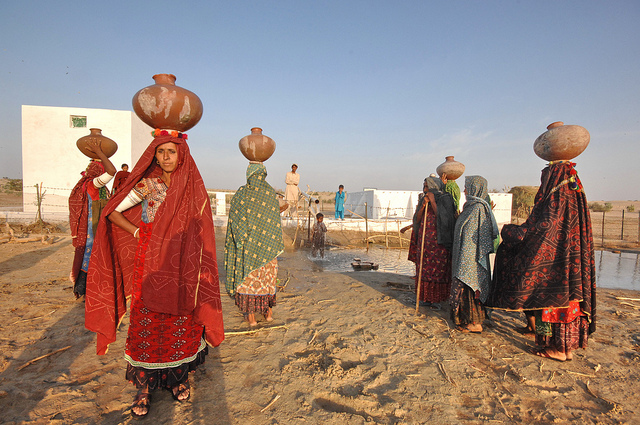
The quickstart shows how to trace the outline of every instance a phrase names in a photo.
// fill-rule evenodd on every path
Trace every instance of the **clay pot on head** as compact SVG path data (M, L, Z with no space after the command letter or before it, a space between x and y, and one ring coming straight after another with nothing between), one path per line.
M464 172L465 168L464 164L454 160L454 156L447 156L444 163L440 164L436 169L437 175L442 176L445 172L447 180L455 180L461 176Z
M244 137L239 141L239 149L245 157L251 161L263 162L270 158L275 151L276 145L272 139L262 134L262 129L257 127L251 128L251 134Z
M175 85L176 76L169 74L157 74L153 76L155 84L142 89L134 95L132 102L135 113L145 123L154 128L173 130L184 132L192 128L200 121L203 111L203 106L199 97L190 91Z
M101 129L97 128L90 128L90 134L82 137L77 140L76 144L79 150L85 155L91 158L96 159L100 159L95 153L87 151L87 146L89 142L100 141L100 147L103 152L107 157L111 157L117 151L118 147L115 141L101 134Z
M566 125L562 122L554 122L547 127L548 131L540 135L534 142L534 152L541 158L548 161L563 160L570 160L581 154L587 147L590 141L590 134L585 128L577 125Z

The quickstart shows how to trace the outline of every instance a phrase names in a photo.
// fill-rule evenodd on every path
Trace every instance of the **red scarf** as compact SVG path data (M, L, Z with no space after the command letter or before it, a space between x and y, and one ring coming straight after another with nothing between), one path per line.
M107 218L142 178L160 175L161 171L155 160L156 148L161 144L172 142L178 146L178 166L171 176L171 181L166 198L156 214L145 260L142 287L142 298L146 307L153 311L178 315L194 315L196 322L204 326L206 342L214 346L219 345L224 338L213 221L209 198L202 179L185 140L169 136L161 136L155 138L145 151L127 179L105 208L96 233L88 276L85 306L85 328L97 333L97 354L105 354L110 343L115 341L117 327L126 310L126 297L130 295L134 258L137 241L133 236L114 225ZM134 225L140 222L141 205L123 212Z
M93 179L102 175L105 171L103 164L99 161L92 160L89 164L81 179L77 183L72 190L69 199L69 207L70 215L69 219L72 238L73 247L84 247L86 243L88 224L87 184L91 182Z

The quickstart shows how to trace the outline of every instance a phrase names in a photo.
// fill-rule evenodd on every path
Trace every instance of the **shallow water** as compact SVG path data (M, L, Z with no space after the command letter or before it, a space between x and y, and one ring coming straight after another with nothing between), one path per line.
M354 272L351 263L354 258L359 258L363 261L368 261L380 264L378 271L409 276L415 276L415 265L407 260L408 250L404 249L388 249L372 247L368 252L364 249L326 249L324 258L317 257L315 258L308 254L314 265L315 270L320 271L343 272ZM632 253L614 253L607 251L595 251L597 287L617 289L640 290L640 254ZM368 271L374 273L377 271Z
M614 253L607 251L596 251L595 257L596 265L596 279L598 287L616 289L640 290L640 254L634 253Z
M351 265L354 258L358 258L364 262L372 262L380 264L377 272L383 272L411 276L415 276L415 264L407 260L408 250L404 249L386 249L373 247L368 250L368 252L364 249L326 249L324 258L316 257L312 257L309 251L308 257L312 260L317 271L346 272L353 272L354 270ZM372 270L368 272L376 273Z

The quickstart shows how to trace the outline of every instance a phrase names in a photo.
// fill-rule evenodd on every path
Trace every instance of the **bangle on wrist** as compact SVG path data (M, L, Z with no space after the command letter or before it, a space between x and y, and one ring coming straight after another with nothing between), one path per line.
M135 232L134 230L133 236L137 238L139 233L140 228L136 228Z

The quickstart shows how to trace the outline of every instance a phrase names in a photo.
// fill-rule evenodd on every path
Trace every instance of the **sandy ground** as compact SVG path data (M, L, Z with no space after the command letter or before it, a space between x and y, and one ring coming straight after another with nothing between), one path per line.
M513 330L524 322L518 313L494 313L482 335L460 333L451 329L448 309L436 310L424 308L415 316L411 277L374 272L329 273L320 271L303 251L287 251L280 258L280 279L287 286L279 295L273 324L262 323L259 332L231 334L248 330L230 297L222 295L227 339L217 348L211 349L205 365L192 376L192 398L184 404L176 403L167 391L155 392L147 423L162 424L360 424L479 423L639 423L640 301L620 300L614 297L640 298L640 294L627 291L600 290L598 304L599 325L586 350L578 350L573 361L564 363L538 358L526 352L533 343ZM54 243L0 243L0 414L2 423L73 424L111 424L132 422L129 407L136 389L124 380L123 349L128 321L124 322L107 356L95 355L95 336L83 328L84 302L75 300L67 278L73 252L69 235L57 235ZM217 230L218 258L222 259L224 232Z

